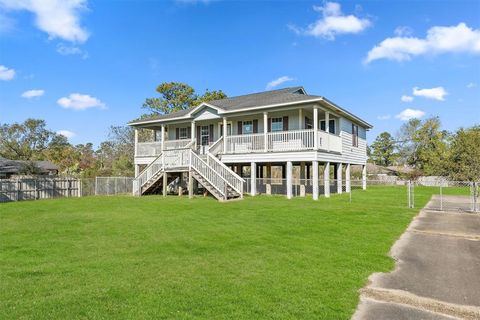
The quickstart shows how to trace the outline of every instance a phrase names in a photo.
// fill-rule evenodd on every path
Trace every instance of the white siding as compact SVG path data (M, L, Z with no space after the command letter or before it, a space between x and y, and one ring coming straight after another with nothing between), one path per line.
M342 155L343 161L347 163L358 164L365 164L367 159L366 148L366 129L359 126L359 136L358 147L354 147L352 144L352 123L349 119L341 118L340 121L342 144Z

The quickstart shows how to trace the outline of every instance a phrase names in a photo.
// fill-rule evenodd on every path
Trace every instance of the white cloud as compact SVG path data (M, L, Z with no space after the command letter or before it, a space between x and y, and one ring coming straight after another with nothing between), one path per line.
M399 37L407 36L411 36L413 34L413 30L410 27L406 26L398 26L394 31L395 35Z
M367 63L380 59L385 59L397 61L407 61L412 59L412 57L417 56L430 54L434 55L444 53L463 53L480 54L480 30L476 30L469 27L464 23L460 23L456 26L447 27L437 26L431 28L427 31L427 35L425 39L403 35L385 39L369 51L367 57L364 62Z
M0 65L0 80L6 81L11 80L15 77L15 70L10 68L5 67L4 65Z
M406 102L411 102L415 99L412 96L404 95L401 96L401 101Z
M413 95L418 96L424 97L424 98L437 100L441 101L445 100L444 96L448 95L448 92L442 87L438 87L427 89L419 89L418 87L414 87L413 90Z
M56 132L57 134L65 136L67 138L71 138L77 135L73 132L68 130L60 130Z
M68 109L79 110L85 110L89 108L94 108L96 107L101 109L105 109L106 105L98 99L89 95L87 95L76 93L72 93L67 97L63 97L57 100L57 103L64 108Z
M67 46L62 43L58 43L60 44L57 44L56 51L62 55L81 55L82 59L87 59L89 55L88 54L88 53L83 51L83 50L76 46Z
M361 32L371 25L370 19L360 18L354 15L345 15L342 13L340 4L333 2L326 2L324 6L313 6L313 9L317 12L321 13L323 15L318 20L308 26L306 29L300 28L294 25L289 25L290 29L298 34L302 34L322 38L329 40L334 40L337 35L344 34L355 34Z
M82 43L88 39L89 34L80 24L80 12L87 10L86 6L87 0L4 0L0 0L0 4L7 9L14 10L26 10L32 12L35 16L35 23L38 28L48 34L50 38L60 38L68 41Z
M380 115L382 116L377 116L377 119L380 120L387 120L391 118L391 115Z
M283 76L278 78L274 80L273 80L267 84L266 89L272 89L278 86L283 83L294 80L295 79L288 76Z
M469 89L476 87L478 85L475 83L471 82L465 86Z
M421 110L419 110L407 108L394 117L403 121L407 121L414 118L420 118L424 116L425 114L425 112Z
M34 90L29 90L22 93L21 97L29 99L42 96L44 95L45 91L40 89L32 89Z

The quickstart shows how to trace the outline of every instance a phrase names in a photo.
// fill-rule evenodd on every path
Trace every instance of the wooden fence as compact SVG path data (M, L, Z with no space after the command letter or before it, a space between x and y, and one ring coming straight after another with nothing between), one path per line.
M0 179L0 202L31 200L54 198L61 197L80 197L82 193L81 188L82 188L80 180L75 178L55 177L56 178L46 177L33 177L29 178L9 179Z

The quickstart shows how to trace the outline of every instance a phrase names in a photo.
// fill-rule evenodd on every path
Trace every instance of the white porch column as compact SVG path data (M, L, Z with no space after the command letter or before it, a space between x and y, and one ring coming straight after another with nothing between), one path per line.
M343 188L342 173L342 163L338 163L337 166L337 192L338 194L342 194L343 190L342 190Z
M271 195L271 186L272 180L271 167L271 163L267 163L266 168L267 181L266 188L266 193L267 195Z
M291 199L292 197L292 174L293 166L291 161L288 161L287 164L286 168L287 172L286 171L287 182L286 180L287 186L287 199Z
M305 173L305 162L301 162L300 165L300 192L299 192L300 197L305 197L306 180Z
M313 111L313 120L314 138L314 150L318 150L318 111L318 107L316 106L314 106Z
M325 131L328 133L330 133L329 120L330 120L329 117L330 113L327 111L325 111ZM330 151L330 137L331 136L327 135L327 139L326 143L327 151Z
M136 158L137 155L138 139L138 129L135 128L134 134L135 142L135 147L134 154Z
M366 190L367 184L367 170L366 165L362 165L362 189L365 190Z
M135 177L137 177L139 175L140 171L140 165L136 164L134 165L135 173Z
M195 127L195 121L192 121L191 124L191 137L192 141L197 141L196 140L196 137L195 136L196 132ZM196 149L196 148L197 147L193 148ZM195 142L194 143L195 146Z
M163 177L163 187L162 185L163 193L162 191L163 197L166 197L167 193L168 174L167 172L164 172Z
M268 114L269 113L265 112L263 114L263 118L264 136L264 151L267 152L268 150L268 135L267 137L268 131Z
M225 117L223 117L223 140L224 144L223 149L223 153L226 154L227 150L227 136L228 132L227 127L227 118Z
M312 161L312 186L313 200L318 200L319 190L319 182L318 178L319 176L318 165L318 161Z
M164 148L165 134L165 125L162 124L161 127L161 149L163 152Z
M256 164L255 162L251 162L251 195L254 196L256 195Z
M351 165L349 162L346 166L345 175L346 173L346 191L347 193L351 192L351 175L350 177L351 169Z
M303 129L303 108L302 110L300 107L298 116L299 118L298 125L298 129L301 130Z
M192 170L190 170L188 174L188 194L190 199L193 198L193 181Z
M324 189L325 197L330 197L330 162L326 162L325 164L324 171Z

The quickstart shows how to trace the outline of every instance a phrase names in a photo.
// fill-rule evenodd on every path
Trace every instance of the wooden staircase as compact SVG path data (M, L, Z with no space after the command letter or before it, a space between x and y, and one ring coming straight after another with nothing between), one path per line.
M226 190L226 195L225 197L225 192L223 193L222 193L214 187L215 186L197 172L194 170L191 171L193 178L198 181L199 185L200 184L211 194L218 200L222 201L226 201L236 199L241 197L240 193L239 193L229 186L227 186Z
M160 155L139 174L135 180L134 185L134 195L154 194L163 188L163 177L167 172L182 171L188 170L192 175L195 180L217 199L221 201L226 201L239 198L243 198L243 184L244 180L237 175L229 168L219 161L217 158L210 154L200 156L189 148L182 149L166 150Z

